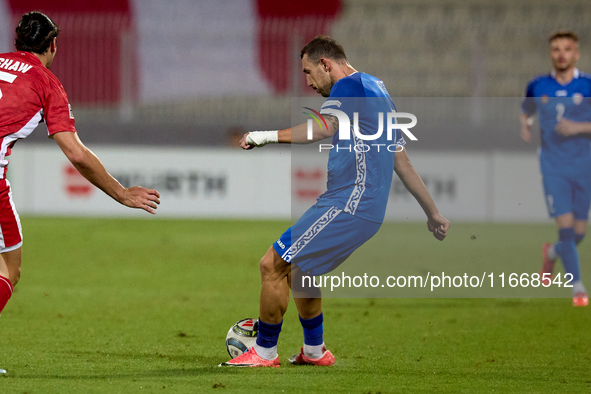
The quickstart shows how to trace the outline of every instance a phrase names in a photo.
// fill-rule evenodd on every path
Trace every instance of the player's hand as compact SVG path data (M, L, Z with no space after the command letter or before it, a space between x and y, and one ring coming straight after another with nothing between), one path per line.
M449 229L451 225L450 221L445 218L441 214L437 213L428 219L427 225L430 232L432 232L435 237L436 238L441 241L445 238Z
M579 126L579 122L576 122L563 118L556 124L555 129L560 135L567 136L572 136L580 133Z
M252 149L255 147L262 147L268 144L274 143L278 143L278 136L279 130L273 131L255 131L244 134L244 135L240 141L240 146L244 149Z
M148 189L138 186L124 189L123 196L120 202L124 205L133 208L142 209L152 214L156 214L157 207L160 202L159 198L160 196L157 190L153 189Z
M520 135L522 139L523 140L528 143L531 143L532 138L531 127L522 127L521 130Z
M247 142L247 137L249 133L245 133L240 141L240 146L242 149L249 150L255 148L255 145L252 145Z

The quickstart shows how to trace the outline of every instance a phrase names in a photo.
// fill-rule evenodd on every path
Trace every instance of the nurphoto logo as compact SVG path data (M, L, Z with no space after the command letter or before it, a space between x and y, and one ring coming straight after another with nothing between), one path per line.
M386 136L388 141L393 141L394 130L398 129L412 141L419 140L408 130L417 125L417 119L415 115L408 113L392 111L387 113L381 112L377 112L378 120L378 130L373 134L364 134L360 132L359 125L359 112L354 112L353 123L345 112L331 108L323 108L323 114L333 116L337 118L339 126L339 140L350 140L352 135L350 130L353 130L354 140L361 140L354 147L355 151L362 152L366 152L370 150L371 146L375 146L379 152L380 147L385 147L389 152L400 151L405 148L398 144L387 145L385 144L376 144L366 145L361 141L374 141L382 137L385 128L387 134ZM313 140L313 122L315 121L322 130L328 129L326 119L318 112L308 107L302 107L311 112L302 112L312 117L307 122L307 140ZM333 149L335 145L329 144L319 144L319 151ZM397 123L403 118L411 121L407 123ZM347 148L343 150L351 151ZM337 152L340 146L337 146Z

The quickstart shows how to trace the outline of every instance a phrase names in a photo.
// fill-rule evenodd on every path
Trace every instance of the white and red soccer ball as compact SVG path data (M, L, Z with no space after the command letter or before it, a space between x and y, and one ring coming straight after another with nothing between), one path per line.
M258 319L248 318L239 321L232 325L232 326L228 332L226 339L226 345L229 355L234 358L240 355L255 344L258 331Z

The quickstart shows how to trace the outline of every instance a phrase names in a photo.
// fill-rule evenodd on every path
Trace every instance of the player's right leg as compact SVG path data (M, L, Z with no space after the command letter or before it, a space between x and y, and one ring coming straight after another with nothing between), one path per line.
M261 259L260 268L262 282L260 300L259 329L255 345L239 356L225 363L220 364L220 366L247 367L280 367L277 351L278 338L282 328L283 318L289 302L289 295L288 276L290 272L290 265L280 257L272 246Z
M586 234L586 230L588 226L588 220L579 220L575 219L574 224L575 235L575 239L577 246L581 243L584 238Z

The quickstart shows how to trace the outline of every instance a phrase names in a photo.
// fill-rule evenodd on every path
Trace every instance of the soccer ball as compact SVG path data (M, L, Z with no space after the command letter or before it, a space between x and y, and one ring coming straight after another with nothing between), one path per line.
M247 318L239 321L232 325L232 326L228 332L226 339L226 345L229 355L234 358L246 352L248 348L254 346L258 332L258 319Z

